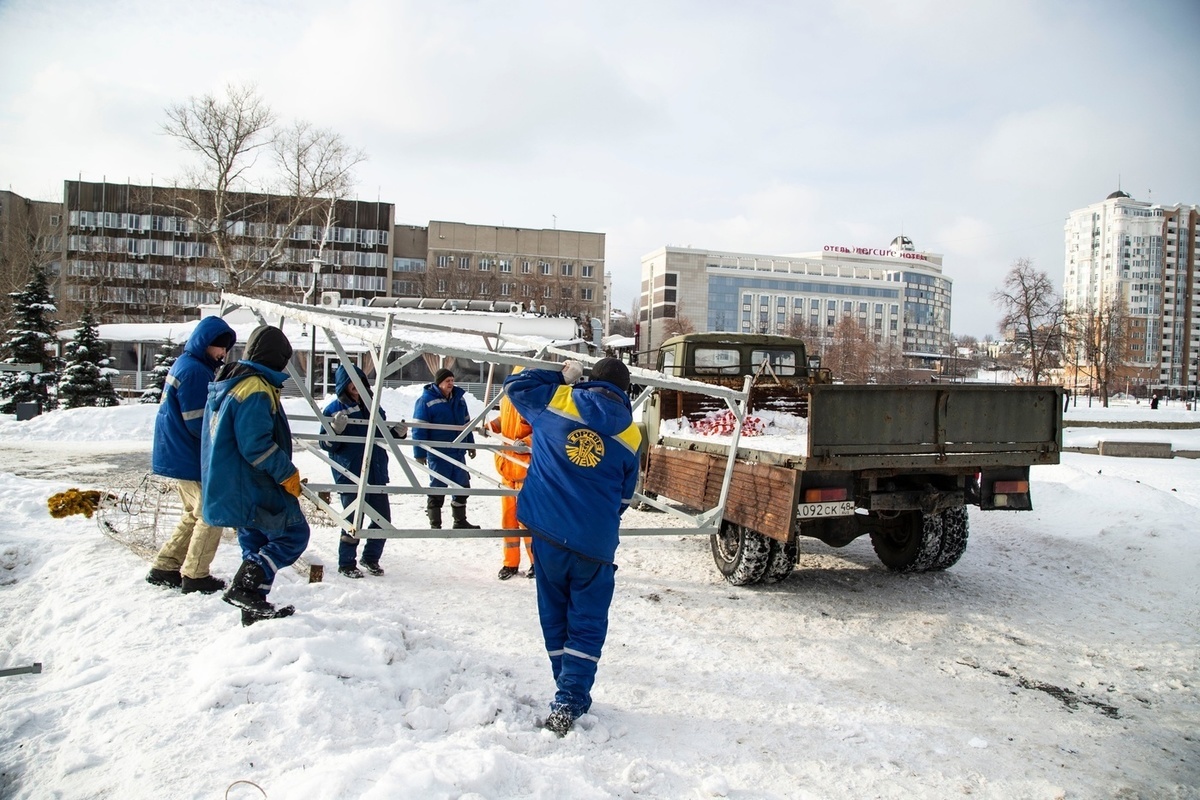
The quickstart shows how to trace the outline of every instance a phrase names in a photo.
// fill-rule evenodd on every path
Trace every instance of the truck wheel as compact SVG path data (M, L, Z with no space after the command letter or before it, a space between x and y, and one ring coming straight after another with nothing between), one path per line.
M761 580L766 570L770 553L770 539L743 526L724 521L720 532L711 536L710 541L713 557L718 569L730 584L738 586L752 584Z
M784 543L772 538L769 543L769 553L766 567L762 579L763 583L774 583L784 580L792 573L796 565L798 550L796 543Z
M931 569L938 570L946 569L956 564L966 550L969 532L969 522L967 506L957 508L944 510L940 515L942 528L940 549L937 557Z
M923 572L933 569L940 553L943 529L941 514L926 515L916 511L902 513L897 519L888 521L882 529L869 533L877 557L891 570L901 572Z

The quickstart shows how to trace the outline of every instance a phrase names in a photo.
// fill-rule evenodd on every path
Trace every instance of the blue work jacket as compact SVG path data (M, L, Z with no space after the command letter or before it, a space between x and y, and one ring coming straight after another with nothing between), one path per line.
M559 371L538 369L522 371L506 379L504 386L512 404L533 427L531 464L517 502L517 519L537 535L590 559L612 564L619 541L620 517L632 499L638 476L641 435L633 421L628 396L612 384L598 380L566 386Z
M426 385L414 408L413 419L436 424L461 426L467 424L470 419L464 390L456 385L447 399L436 385L431 383ZM429 469L450 481L463 486L469 485L469 474L464 466L465 449L447 449L443 451L433 447L413 447L416 458L426 457ZM459 435L458 431L429 429L414 426L411 438L416 442L452 442ZM468 432L463 441L467 444L474 444L473 434Z

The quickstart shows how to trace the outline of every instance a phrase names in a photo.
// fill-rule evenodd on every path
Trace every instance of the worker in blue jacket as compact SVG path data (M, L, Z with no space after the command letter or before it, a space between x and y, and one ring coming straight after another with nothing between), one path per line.
M335 399L324 408L323 415L330 418L328 429L337 437L354 437L354 440L321 438L320 447L328 452L335 463L355 476L362 476L366 448L365 443L370 415L370 388L365 374L358 366L350 365L367 393L365 401L345 365L340 365L335 374ZM364 577L357 560L358 538L343 530L340 536L338 554L338 572L355 580ZM388 454L384 447L374 444L365 480L369 485L382 486L389 483ZM362 569L377 577L385 574L379 563L386 539L368 539L363 551L361 563ZM357 488L352 479L336 468L331 468L335 483L348 485L348 491L339 492L342 507L351 513L357 498ZM389 495L380 493L366 493L365 498L368 506L384 520L391 522ZM401 422L390 427L393 436L404 439L407 435L407 426ZM364 515L367 528L380 528L379 522ZM379 407L380 418L386 421L385 410ZM327 433L323 425L321 434ZM377 432L376 441L381 441Z
M414 408L413 420L439 425L463 427L469 422L470 416L463 389L455 385L456 379L452 370L442 368L435 373L433 382L426 385ZM470 477L463 460L464 448L414 447L414 456L417 461L427 464L428 468L441 478L431 477L430 487L447 488L448 481L463 487L470 487ZM459 436L459 430L414 426L412 439L417 442L452 442ZM466 517L466 495L457 495L452 498L451 507L454 529L479 529L478 525L471 524ZM427 499L427 513L432 529L440 529L442 525L442 512L445 496L430 494ZM473 434L468 432L462 443L474 444ZM465 451L470 458L475 458L475 449Z
M637 483L641 435L632 420L628 368L618 359L604 358L594 364L590 381L578 383L583 367L576 361L565 361L561 372L543 369L525 370L506 379L504 386L510 401L533 428L531 464L518 500L518 520L532 532L539 616L557 690L545 726L562 736L591 705L591 690L607 632L609 607L613 598L620 517L631 501Z
M182 506L182 515L171 537L159 550L146 579L150 584L181 589L183 593L199 592L209 594L225 589L226 582L210 574L210 567L221 539L222 527L208 524L202 515L201 468L201 430L209 383L236 342L236 334L221 316L208 316L199 321L188 340L182 353L169 370L156 416L152 454L152 473L175 479Z
M242 624L249 625L263 619L289 616L296 610L291 606L277 608L266 599L277 572L294 563L307 547L310 531L298 501L301 491L300 473L292 462L292 436L280 395L293 349L280 328L260 325L249 337L242 360L222 367L209 389L202 436L203 517L212 524L237 528L243 561L222 599L242 610Z

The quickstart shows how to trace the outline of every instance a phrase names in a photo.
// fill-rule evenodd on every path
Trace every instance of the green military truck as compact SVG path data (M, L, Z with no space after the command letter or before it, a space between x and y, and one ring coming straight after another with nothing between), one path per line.
M678 335L665 341L658 352L658 369L665 375L741 389L750 377L747 412L773 411L802 419L786 447L771 447L770 436L739 438L720 531L711 537L712 554L720 572L734 585L778 581L790 574L796 563L798 537L810 537L837 548L868 534L878 557L891 571L916 572L947 569L961 559L968 542L968 505L984 510L1030 510L1030 466L1059 463L1062 432L1062 389L1057 387L954 384L888 385L835 385L816 359L809 359L802 340L784 336L723 333ZM647 402L643 493L699 510L717 507L734 437L690 435L678 429L710 417L725 406L713 397L674 388L657 388Z

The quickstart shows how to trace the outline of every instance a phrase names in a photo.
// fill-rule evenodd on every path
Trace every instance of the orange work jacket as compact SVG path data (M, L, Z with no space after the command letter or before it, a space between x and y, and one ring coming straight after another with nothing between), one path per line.
M531 440L532 428L514 407L507 397L503 397L499 406L499 416L489 422L490 430L506 438L530 446ZM530 453L497 452L494 457L497 470L502 477L511 484L520 484L525 480Z

